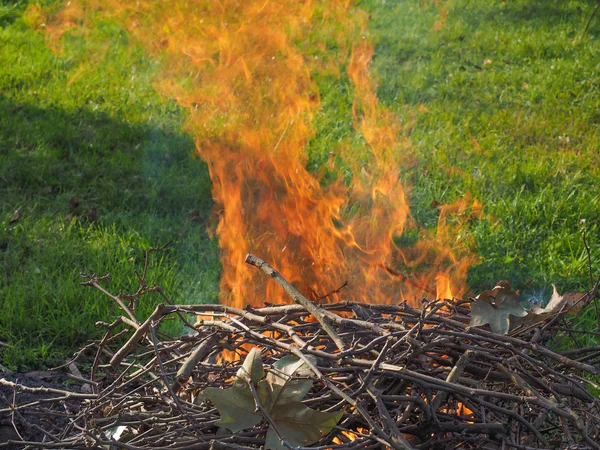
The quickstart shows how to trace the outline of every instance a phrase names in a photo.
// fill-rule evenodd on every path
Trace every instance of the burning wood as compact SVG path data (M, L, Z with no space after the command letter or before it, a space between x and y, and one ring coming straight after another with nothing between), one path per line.
M581 448L600 448L600 401L590 391L600 387L592 380L600 374L598 347L556 351L543 345L558 332L556 314L530 327L516 328L508 336L469 326L467 302L431 301L416 309L407 304L383 305L346 302L318 306L308 301L266 263L251 255L246 259L281 284L296 304L241 309L222 305L160 305L144 323L118 319L108 326L105 338L96 343L96 357L89 376L94 392L86 395L52 389L53 397L20 405L18 392L32 389L2 381L16 390L15 402L0 413L12 417L14 425L25 428L22 413L35 411L47 414L64 414L59 401L66 399L79 402L80 410L70 415L70 426L65 430L45 430L45 442L11 442L45 448L125 448L131 450L157 448L182 449L230 449L306 447L340 449L379 448L383 445L392 449L509 448L562 448L577 444ZM158 333L161 322L188 314L205 317L193 325L187 322L190 334L175 339ZM124 345L112 336L120 323L129 328L130 338ZM137 297L150 292L142 278ZM93 276L87 284L99 288L101 279ZM598 285L587 298L594 298Z

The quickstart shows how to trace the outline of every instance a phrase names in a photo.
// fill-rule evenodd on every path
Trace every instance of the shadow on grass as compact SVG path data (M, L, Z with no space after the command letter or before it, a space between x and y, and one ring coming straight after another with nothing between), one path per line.
M111 321L118 312L111 300L80 285L79 273L112 273L106 288L117 294L121 289L135 292L137 285L136 271L142 271L144 249L172 241L171 249L156 256L151 264L149 282L163 286L175 302L196 303L216 301L220 268L216 243L206 234L206 222L212 208L211 186L206 164L193 156L194 144L191 137L147 124L132 124L112 119L106 114L79 108L69 111L56 108L16 103L6 96L0 95L0 284L0 339L11 344L0 357L10 367L31 367L55 363L101 331L93 328L97 320ZM157 297L141 305L140 316L146 314L161 300Z
M74 196L83 204L124 214L145 211L151 211L158 215L167 216L195 209L205 218L211 206L210 181L206 165L197 158L192 158L194 150L193 140L185 134L175 134L150 126L117 122L104 113L93 113L84 109L66 111L51 107L45 109L29 104L17 104L0 94L0 152L4 161L0 170L0 180L5 204L17 205L21 202L40 200L38 207L44 210L54 208L56 199L63 198L56 213L70 213L69 199Z

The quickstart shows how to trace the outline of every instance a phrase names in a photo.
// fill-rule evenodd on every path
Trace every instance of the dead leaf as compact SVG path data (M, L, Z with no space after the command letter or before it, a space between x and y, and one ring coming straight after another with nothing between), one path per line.
M260 351L253 347L238 371L232 387L225 389L211 387L207 388L202 392L217 408L221 417L217 424L230 430L235 433L254 426L260 422L263 418L262 414L257 410L254 396L248 384L253 383L256 387L261 402L267 403L267 394L265 382L259 383L264 376L264 370L260 356Z
M440 32L445 26L447 17L447 11L446 7L442 7L440 10L440 15L438 19L434 24L433 27L434 31Z
M553 293L551 298L547 305L543 308L535 306L530 310L534 314L541 314L550 313L558 311L560 307L562 307L563 296L559 295L554 283L553 286Z
M584 305L587 295L586 293L567 293L561 296L553 284L553 293L547 305L543 308L536 306L532 307L526 316L511 321L511 328L521 325L531 326L541 322L554 315L561 312L575 313L580 312Z
M9 224L12 224L18 222L20 219L20 211L22 207L19 207L13 214L9 220Z
M587 293L578 293L570 292L563 295L563 299L565 304L565 308L567 309L570 314L581 312L586 302L588 295Z
M279 430L289 443L296 447L305 447L320 440L324 436L328 434L337 424L343 415L343 411L331 412L323 412L312 409L308 407L301 402L296 401L285 404L276 405L272 410L272 414ZM287 450L287 447L283 445L272 428L270 426L265 441L265 449L276 450Z
M269 409L271 417L288 442L294 446L306 446L318 441L335 427L343 415L343 411L331 412L322 412L310 408L301 401L311 389L313 382L311 378L312 372L304 361L294 356L286 356L277 361L267 376L266 380L271 390ZM265 448L272 450L286 450L273 429L269 428L265 442ZM315 357L310 357L313 364L317 364Z
M70 214L75 215L80 204L80 202L77 198L73 196L69 201Z
M499 280L494 288L490 290L484 291L474 298L477 300L484 301L492 305L499 306L507 300L515 299L519 302L519 297L517 292L511 290L511 285L510 281L506 280Z
M217 424L235 432L255 426L263 419L263 415L256 407L256 400L250 388L250 382L255 388L257 397L262 406L289 444L296 446L306 446L318 441L335 427L343 415L343 411L333 412L321 412L310 408L301 401L311 389L313 382L311 378L312 372L304 361L292 356L286 356L277 361L265 378L260 353L257 349L252 349L237 373L233 386L227 389L207 387L201 394L210 400L217 408L221 417ZM282 450L286 449L274 430L269 426L265 441L265 449L270 450Z
M493 332L504 335L507 334L510 328L510 316L523 317L527 315L527 311L519 304L518 297L511 296L503 300L502 304L494 306L487 301L482 300L478 300L472 303L471 308L471 316L470 327L477 327L489 324Z

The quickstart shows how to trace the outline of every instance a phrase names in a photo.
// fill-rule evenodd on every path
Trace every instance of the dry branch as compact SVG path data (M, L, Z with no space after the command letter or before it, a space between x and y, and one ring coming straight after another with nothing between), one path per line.
M240 309L219 305L161 305L141 324L120 317L107 327L106 337L95 344L97 351L88 379L94 382L93 395L41 388L29 388L1 379L0 384L15 390L14 400L0 411L25 436L25 413L66 415L62 403L66 401L80 405L78 413L69 413L69 426L61 436L46 433L46 442L8 442L42 448L63 448L186 449L227 449L246 450L264 445L268 428L275 430L286 447L292 447L253 391L256 406L265 420L236 434L218 428L219 412L200 393L207 387L228 387L250 348L259 348L267 370L283 357L293 355L303 360L313 373L313 386L305 399L306 406L323 411L344 411L340 425L312 448L340 450L389 447L395 449L435 449L474 448L503 449L561 448L577 445L581 448L600 449L600 401L590 390L600 372L600 347L592 346L557 352L548 346L557 335L564 334L555 316L511 336L498 335L483 328L468 328L468 309L458 303L429 302L421 311L406 304L390 305L340 303L315 306L266 263L249 254L248 261L278 282L297 304ZM160 333L160 322L187 315L213 316L211 320L199 320L188 335L169 338ZM39 401L20 403L21 392L46 394ZM114 439L114 429L123 426L125 438ZM142 289L132 296L140 297L160 290ZM116 338L126 331L130 336L124 343ZM99 289L100 279L95 278L91 286ZM102 288L111 299L131 298L112 295ZM596 297L597 284L588 297ZM145 283L146 267L139 283Z

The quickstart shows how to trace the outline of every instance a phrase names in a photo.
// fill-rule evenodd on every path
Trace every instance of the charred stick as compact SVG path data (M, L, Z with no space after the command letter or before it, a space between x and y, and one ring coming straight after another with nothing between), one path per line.
M162 379L164 384L168 390L174 402L179 410L183 416L187 417L190 422L194 421L188 415L186 411L184 410L179 398L172 388L166 375L158 346L158 340L156 334L156 324L152 323L150 327L152 339L154 346L157 361L159 366Z
M387 353L390 347L390 340L388 339L385 343L383 348L376 359L372 365L367 371L366 375L362 379L360 387L352 394L355 397L364 391L369 385L374 374L378 369L380 363L384 360Z
M435 389L449 391L450 393L455 392L470 396L479 396L483 397L488 396L518 403L524 403L536 401L536 397L519 396L502 392L483 389L468 388L453 382L447 382L431 376L419 373L401 366L382 363L380 365L382 372L397 376L405 376L429 386L435 387ZM346 361L361 367L371 367L372 361L350 358Z
M194 369L200 361L206 359L213 350L217 342L217 333L213 333L199 343L190 355L180 367L176 375L176 379L171 388L176 393L183 387L183 383L190 377Z
M453 432L466 433L496 435L505 435L507 430L505 424L499 423L462 423L455 420L450 422L442 422L431 425L430 431L433 432L441 431L445 433ZM399 429L400 433L414 434L422 430L422 425L410 425Z
M451 370L446 379L446 382L452 383L459 379L468 363L473 353L471 350L467 350L460 357L453 368ZM449 394L449 391L442 391L435 397L431 405L432 413L434 414L446 400Z
M523 390L526 394L535 396L538 400L536 403L560 417L569 420L579 431L584 438L593 448L600 449L600 444L593 442L588 436L582 419L574 413L571 409L564 405L560 406L553 402L552 400L546 399L542 396L529 385L517 374L508 370L508 369L501 364L497 364L498 369L505 373L511 380L516 385ZM562 429L566 429L566 425L564 425Z
M392 418L381 397L381 394L370 382L367 387L367 391L377 406L377 409L382 419L382 422L386 425L390 432L391 439L395 445L394 448L397 448L405 450L414 450L410 443L405 439Z
M546 356L553 360L561 363L566 366L594 374L600 374L600 368L587 364L578 362L561 355L538 344L528 342L513 337L500 335L480 328L470 328L469 333L449 332L442 330L438 331L441 333L453 335L461 337L472 338L475 334L475 339L479 339L508 348L513 348L517 347L529 349L541 355ZM440 316L440 320L445 323L460 325L460 322Z

